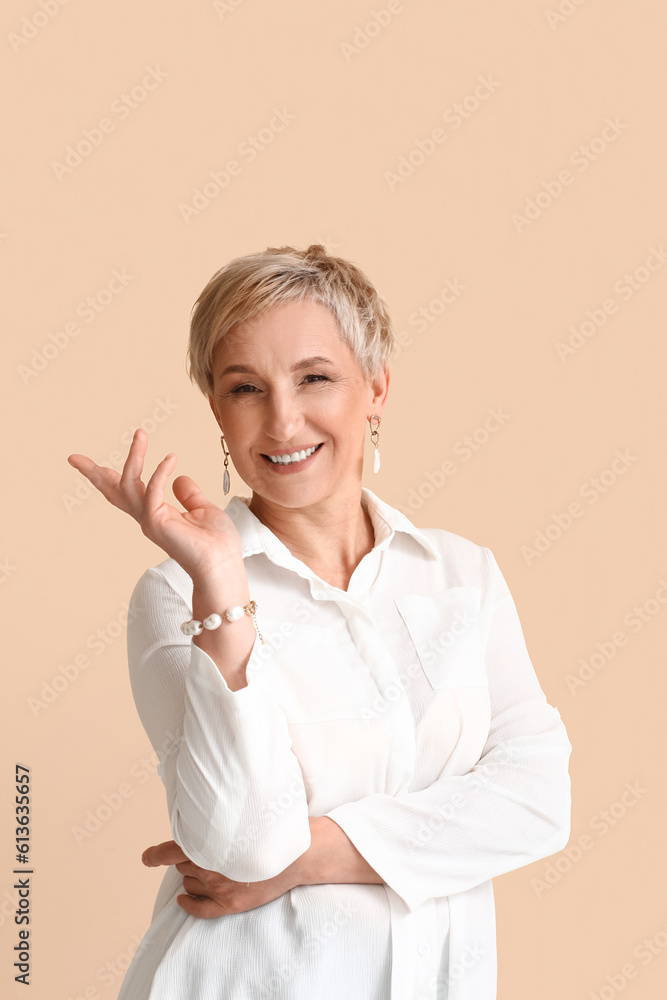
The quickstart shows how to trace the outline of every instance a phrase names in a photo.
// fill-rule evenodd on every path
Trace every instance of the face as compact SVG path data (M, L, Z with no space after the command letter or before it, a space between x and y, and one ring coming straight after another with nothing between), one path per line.
M341 338L333 314L319 302L287 302L232 328L219 342L213 361L214 393L208 398L236 470L254 493L274 503L291 508L310 505L330 496L342 498L360 489L365 437L369 432L368 417L374 413L381 415L388 389L389 375L386 371L370 382L365 380L354 354Z

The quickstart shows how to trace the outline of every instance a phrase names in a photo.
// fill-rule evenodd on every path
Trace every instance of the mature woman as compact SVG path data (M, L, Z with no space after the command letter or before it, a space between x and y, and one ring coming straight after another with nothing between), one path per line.
M111 502L132 516L169 557L142 575L132 593L128 631L129 668L138 712L159 759L174 840L147 849L145 864L168 864L150 926L126 975L118 1000L262 1000L388 1000L491 1000L497 995L493 878L563 849L569 837L571 747L558 710L548 704L528 656L514 602L491 551L444 529L421 529L361 484L365 435L370 434L378 467L379 426L387 397L393 334L385 302L358 267L314 245L303 251L283 246L233 260L212 277L194 306L188 355L190 376L207 397L222 436L225 493L229 492L229 460L253 495L234 495L222 511L184 474L171 487L182 511L163 500L177 458L170 452L143 485L146 434L136 430L121 476L78 454L68 458Z

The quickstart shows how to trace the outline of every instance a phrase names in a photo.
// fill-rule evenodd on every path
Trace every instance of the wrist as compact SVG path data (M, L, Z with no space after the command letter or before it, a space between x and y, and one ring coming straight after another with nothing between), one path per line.
M191 576L194 588L202 591L223 589L228 591L230 587L247 586L247 578L243 558L239 556L234 556L212 562L196 567Z
M310 847L294 862L297 867L294 876L300 879L296 884L348 883L375 884L383 884L384 880L365 859L339 825L330 816L309 817L311 840Z
M311 842L306 851L298 857L290 868L295 885L301 885L320 884L328 881L326 867L326 861L327 851L323 849L326 832L327 817L310 817L309 822ZM324 819L325 827L321 824Z

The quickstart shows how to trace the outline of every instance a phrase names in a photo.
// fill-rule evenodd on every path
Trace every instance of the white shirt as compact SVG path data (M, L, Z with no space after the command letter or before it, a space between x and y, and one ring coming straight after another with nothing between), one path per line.
M247 668L247 687L232 692L212 659L180 631L180 624L192 617L192 580L173 558L145 571L131 595L128 631L129 670L138 713L160 761L173 838L194 863L242 882L269 879L285 869L310 846L308 816L328 815L338 824L385 883L301 885L257 908L208 920L188 915L174 900L184 889L175 865L165 869L151 924L126 974L119 1000L495 1000L497 965L492 878L562 850L570 835L569 740L558 710L547 702L530 661L513 598L490 550L444 529L417 529L406 517L363 487L361 500L372 520L376 544L358 563L346 592L322 580L253 515L245 497L234 496L225 508L242 536L244 564L265 647L256 638Z

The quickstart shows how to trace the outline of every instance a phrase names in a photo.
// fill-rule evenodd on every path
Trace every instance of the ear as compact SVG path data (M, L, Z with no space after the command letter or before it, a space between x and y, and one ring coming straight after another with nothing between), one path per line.
M381 416L386 402L390 380L390 373L388 369L384 368L371 377L369 383L372 394L370 405L371 409L368 415L375 414Z
M222 431L222 426L218 417L215 407L213 396L209 395L208 398L209 404L214 415L217 423Z

